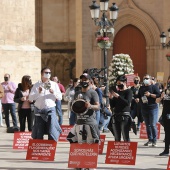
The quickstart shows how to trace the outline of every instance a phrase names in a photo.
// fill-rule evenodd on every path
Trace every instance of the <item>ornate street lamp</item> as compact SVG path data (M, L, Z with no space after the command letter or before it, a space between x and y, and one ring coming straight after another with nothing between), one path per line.
M118 16L118 8L114 2L110 8L110 20L107 18L106 13L108 9L109 0L100 0L100 6L98 5L97 4L94 0L91 6L89 6L91 13L91 17L94 21L95 25L99 27L99 29L96 33L97 38L96 38L98 46L102 49L104 57L104 84L105 88L104 95L106 98L106 102L107 106L109 104L108 91L108 77L107 58L107 49L109 49L112 44L109 37L108 36L112 34L114 34L114 24ZM102 13L102 15L100 19L99 18L99 11L103 12Z
M163 48L167 47L168 49L170 46L170 40L167 44L166 41L166 35L163 31L160 36L160 40ZM169 34L168 35L170 39L170 29L169 27L168 32Z

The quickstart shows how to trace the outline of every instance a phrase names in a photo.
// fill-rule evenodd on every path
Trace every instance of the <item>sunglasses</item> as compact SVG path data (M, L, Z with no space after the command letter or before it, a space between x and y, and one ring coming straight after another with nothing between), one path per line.
M45 72L45 74L51 74L51 72Z
M149 80L151 78L144 78L144 80Z

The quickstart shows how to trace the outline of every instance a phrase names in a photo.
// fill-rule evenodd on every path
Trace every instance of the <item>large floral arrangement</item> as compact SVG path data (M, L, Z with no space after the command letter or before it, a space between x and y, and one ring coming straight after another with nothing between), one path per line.
M109 81L109 85L115 85L117 77L121 75L134 73L133 64L133 63L129 55L127 54L116 54L115 56L114 54L112 60L108 69L109 73L108 75L109 75L108 77Z

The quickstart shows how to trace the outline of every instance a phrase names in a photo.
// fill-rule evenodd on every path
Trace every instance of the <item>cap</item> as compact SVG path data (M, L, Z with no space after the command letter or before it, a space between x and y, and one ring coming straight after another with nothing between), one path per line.
M84 77L90 80L91 78L89 74L85 73L84 73L80 76L80 80L81 79Z

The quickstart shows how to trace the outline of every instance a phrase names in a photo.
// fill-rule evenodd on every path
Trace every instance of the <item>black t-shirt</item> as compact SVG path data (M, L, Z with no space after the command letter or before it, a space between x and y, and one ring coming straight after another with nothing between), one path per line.
M118 98L112 97L114 98L110 99L110 104L111 108L114 108L114 112L116 113L125 112L130 112L130 106L132 98L132 91L130 89L126 89L126 90L116 92L120 95L119 96Z
M170 114L170 90L166 89L165 91L165 95L163 99L163 108L162 113L163 119L166 118L167 113L168 114Z
M147 86L141 86L139 90L138 96L135 96L140 99L141 103L141 107L151 109L155 108L157 106L156 99L157 98L160 97L160 92L159 88L155 85L151 85ZM155 94L156 96L156 98L151 97L152 96L147 97L148 102L147 103L143 103L142 101L142 97L146 95L143 95L146 93L144 92L148 92L147 91L151 93L151 94Z
M82 97L85 101L89 101L90 103L90 104L94 105L97 102L99 102L99 98L97 92L95 90L91 89L90 89L86 92L82 92L80 91L75 93L74 99L77 100L77 99ZM77 120L76 124L97 124L96 119L96 115L94 110L90 109L88 109L88 111L84 114L85 113L81 114L82 113L78 114L77 115Z

